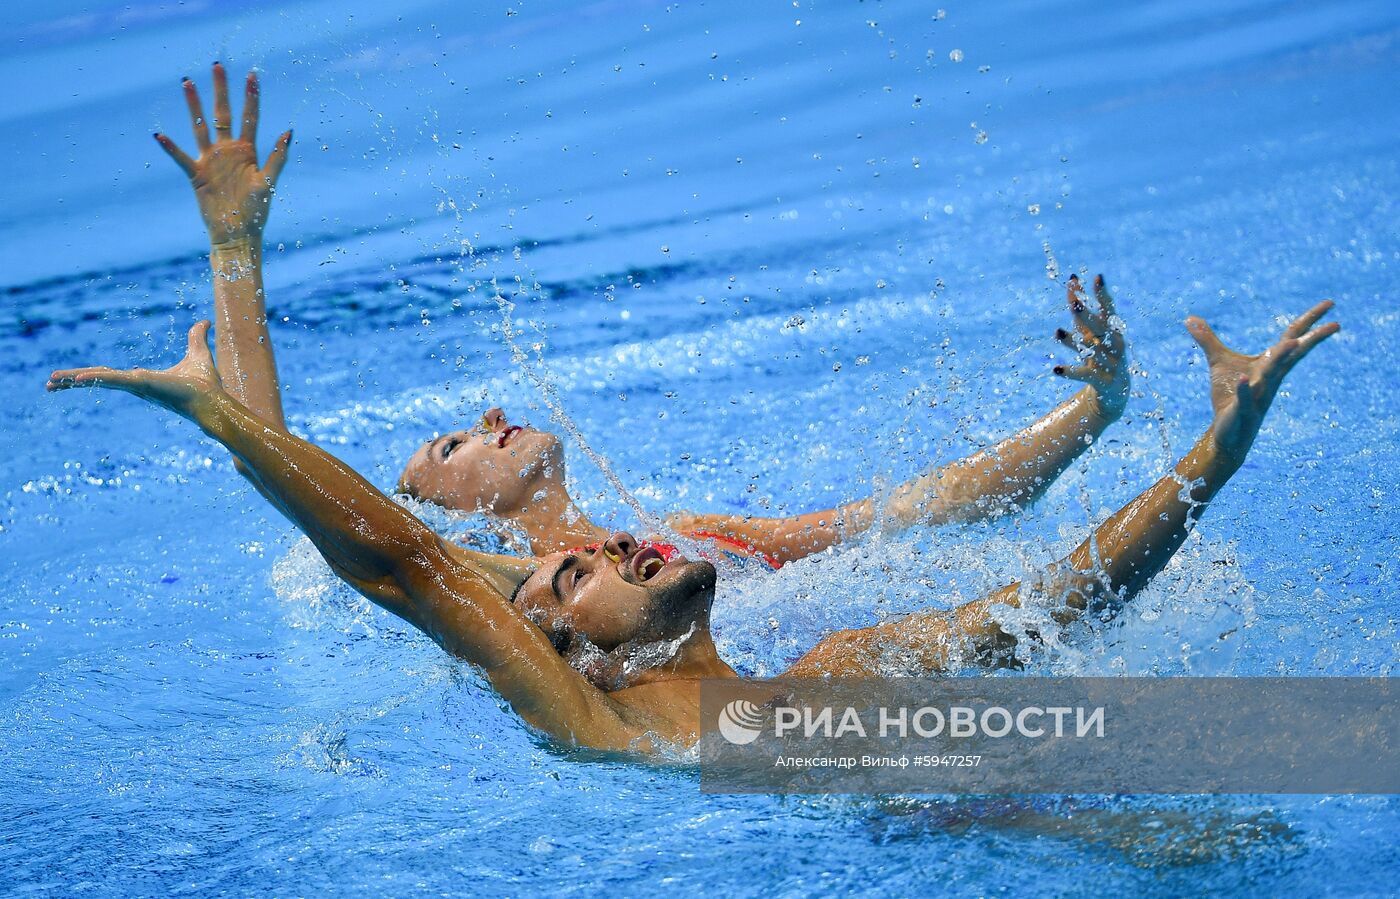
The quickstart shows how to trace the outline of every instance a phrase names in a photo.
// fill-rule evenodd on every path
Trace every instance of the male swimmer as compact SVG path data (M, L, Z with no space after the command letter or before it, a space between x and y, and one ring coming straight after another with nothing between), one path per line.
M253 486L310 538L336 573L366 597L414 624L450 652L481 667L492 685L527 722L566 744L647 753L698 741L700 681L705 677L737 677L717 653L708 625L717 572L712 564L676 556L668 560L623 533L612 534L599 548L551 553L534 565L516 558L474 552L445 541L333 456L289 433L282 424L274 368L229 360L223 381L208 349L208 321L191 328L186 358L168 370L85 368L55 371L46 386L52 391L82 386L126 391L187 418L226 447ZM1214 421L1173 471L1109 518L1070 554L1027 583L1015 583L951 610L927 610L872 627L832 633L794 663L784 676L870 676L898 670L924 674L945 671L954 661L1006 665L1016 640L995 621L996 607L1036 603L1063 626L1091 608L1111 611L1127 601L1165 566L1207 504L1242 465L1285 376L1312 348L1340 330L1336 323L1318 324L1333 304L1323 301L1291 323L1274 347L1250 357L1227 348L1201 318L1186 323L1208 360ZM288 134L281 138L267 164L259 170L252 142L256 126L256 82L250 77L241 146L230 150L231 126L224 73L216 67L215 131L219 142L210 144L192 85L186 86L201 148L198 160L166 146L191 176L211 230L221 326L248 337L265 328L258 285L249 278L271 189L286 157ZM566 660L584 650L605 654L608 663L585 677ZM677 651L658 664L640 652L660 641L673 641ZM1099 337L1104 320L1090 317L1081 324ZM246 186L243 195L220 185Z
M732 555L756 557L773 566L819 551L882 524L887 530L985 517L1030 504L1124 411L1130 387L1125 340L1101 276L1094 283L1098 309L1091 310L1079 280L1072 276L1066 293L1076 333L1058 329L1055 338L1080 355L1075 365L1054 367L1055 373L1086 385L1042 418L998 444L906 482L881 505L872 497L834 508L778 518L677 514L667 522L679 534L709 542ZM262 286L262 235L275 182L285 164L291 132L282 133L266 165L259 170L254 145L259 109L259 85L255 73L247 75L241 134L234 140L226 71L218 62L213 65L215 139L211 142L197 90L189 78L182 81L200 155L192 159L161 133L154 137L191 180L209 236L214 283L217 361L227 392L269 423L283 425L283 411ZM524 529L536 555L605 543L612 530L594 523L581 511L567 489L561 440L549 432L509 424L500 409L491 409L478 428L441 435L415 452L400 479L399 490L416 498L468 512L483 512Z

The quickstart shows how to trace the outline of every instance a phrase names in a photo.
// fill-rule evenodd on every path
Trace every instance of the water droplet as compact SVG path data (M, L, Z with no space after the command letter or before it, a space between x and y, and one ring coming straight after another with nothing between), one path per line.
M949 54L949 58L952 62L957 63L961 62L964 57L963 51L960 49L953 49Z

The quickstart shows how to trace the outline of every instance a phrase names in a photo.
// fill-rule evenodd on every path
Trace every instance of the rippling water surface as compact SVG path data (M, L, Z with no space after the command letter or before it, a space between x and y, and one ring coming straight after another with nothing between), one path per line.
M0 431L0 537L6 586L0 620L0 850L7 889L22 894L619 893L864 894L1390 893L1397 865L1400 807L1388 797L1021 801L700 796L694 772L573 760L533 738L469 668L345 590L191 427L120 396L41 394L44 374L61 363L168 364L211 299L194 202L148 133L188 134L177 82L215 59L263 70L263 142L290 124L297 138L268 232L267 281L291 424L387 488L422 438L471 422L491 403L556 429L539 389L511 360L501 308L582 435L647 509L801 510L874 492L1019 427L1069 393L1050 373L1068 273L1107 272L1128 325L1138 390L1127 415L1027 515L879 540L721 587L715 623L726 656L747 673L774 673L827 629L972 597L1070 549L1092 523L1158 477L1208 423L1205 374L1180 320L1196 311L1239 347L1262 348L1286 316L1330 296L1346 329L1295 372L1252 457L1172 564L1117 623L1031 659L1039 673L1395 675L1395 613L1400 244L1400 12L1388 2L959 3L437 3L337 2L31 5L2 13L6 199L0 211L0 376L8 402ZM573 441L569 478L592 515L634 528L636 517ZM461 534L473 523L435 514L435 525Z

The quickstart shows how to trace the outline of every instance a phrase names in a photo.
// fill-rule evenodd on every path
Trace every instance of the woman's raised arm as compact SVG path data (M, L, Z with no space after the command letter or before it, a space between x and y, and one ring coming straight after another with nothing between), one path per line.
M1098 309L1091 309L1078 278L1071 276L1066 293L1076 328L1075 335L1059 328L1055 338L1080 355L1076 365L1055 365L1054 374L1086 384L1075 395L1017 433L966 458L936 468L899 486L882 506L874 496L829 509L780 518L682 513L668 517L668 524L679 533L712 532L739 540L779 563L803 557L864 532L879 523L894 529L982 519L1034 502L1123 412L1130 388L1125 338L1115 316L1113 301L1100 274L1093 283Z
M283 132L263 166L259 167L255 141L259 115L259 84L255 71L247 75L240 135L234 139L226 71L218 61L213 66L214 102L214 142L211 138L197 89L189 77L181 80L198 149L197 159L187 155L167 136L158 132L154 138L190 179L211 244L210 259L213 277L218 364L227 392L260 418L279 426L285 423L273 347L268 328L262 269L263 233L278 178L286 162L292 131Z

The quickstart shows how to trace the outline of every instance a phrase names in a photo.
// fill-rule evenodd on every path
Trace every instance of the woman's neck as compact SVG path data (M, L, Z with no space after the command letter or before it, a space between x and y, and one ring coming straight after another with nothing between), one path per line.
M532 552L536 557L605 541L611 533L608 529L597 526L577 506L569 495L561 492L547 494L510 520L525 530L529 538Z

